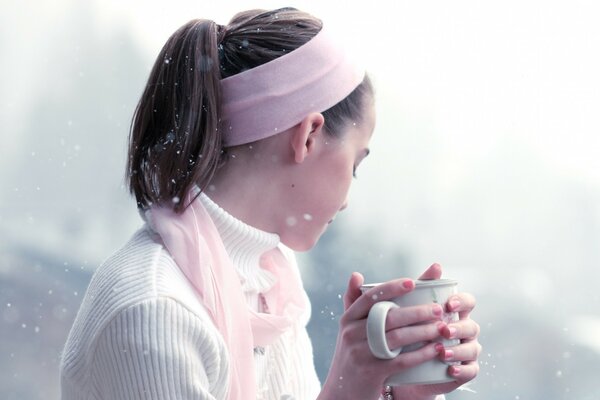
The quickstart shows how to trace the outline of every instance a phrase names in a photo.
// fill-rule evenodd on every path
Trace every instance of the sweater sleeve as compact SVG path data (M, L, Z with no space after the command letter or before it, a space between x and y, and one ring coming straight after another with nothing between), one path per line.
M119 312L104 329L98 339L93 360L93 372L94 390L100 399L128 400L143 399L192 399L205 400L222 399L226 396L228 377L228 364L226 350L222 341L208 319L200 317L175 300L167 297L159 297L133 305Z

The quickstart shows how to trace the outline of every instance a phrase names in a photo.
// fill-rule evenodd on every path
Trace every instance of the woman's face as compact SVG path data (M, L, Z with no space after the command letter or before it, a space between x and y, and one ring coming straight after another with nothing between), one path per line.
M361 162L369 153L369 143L375 127L375 106L369 105L361 123L348 123L337 139L325 133L318 135L314 154L299 165L292 177L288 177L287 188L284 195L286 205L281 208L287 211L287 215L282 215L278 232L283 243L294 250L303 251L312 248L339 211L343 210L348 204L347 196L355 172Z

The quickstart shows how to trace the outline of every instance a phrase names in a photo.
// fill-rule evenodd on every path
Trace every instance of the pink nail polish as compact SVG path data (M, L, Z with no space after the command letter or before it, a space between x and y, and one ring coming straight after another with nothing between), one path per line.
M456 376L458 376L460 373L460 368L456 366L453 366L452 368L451 375Z
M447 325L443 322L438 322L436 326L439 334L442 336L444 335L444 332L447 327Z
M454 354L455 353L451 350L447 349L444 352L444 358L445 360L449 360L453 358Z
M448 330L449 334L449 338L451 339L455 338L457 332L456 328L452 327L449 327Z
M441 352L444 351L444 347L442 343L436 343L435 347L434 345L435 350L439 353L443 353Z
M412 289L414 286L414 282L411 280L407 280L402 283L404 284L402 284L405 289Z
M436 304L432 306L432 312L434 316L439 317L442 315L443 311L443 310L440 305Z

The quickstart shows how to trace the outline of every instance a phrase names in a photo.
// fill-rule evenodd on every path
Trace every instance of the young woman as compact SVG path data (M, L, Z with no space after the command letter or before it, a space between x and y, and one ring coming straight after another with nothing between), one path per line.
M445 306L460 313L461 320L452 324L441 323L442 307L433 304L391 311L387 320L388 342L392 348L423 341L431 344L388 361L376 359L368 350L365 323L373 298L360 292L363 277L356 272L350 277L335 355L327 380L321 385L314 370L311 344L305 328L311 311L292 252L311 249L337 213L346 207L348 190L357 167L368 154L375 123L374 94L369 78L319 19L293 8L270 11L254 10L237 14L226 27L207 20L192 20L171 35L157 59L135 113L131 131L127 180L146 224L95 272L66 344L61 365L62 399L379 399L432 399L474 378L478 371L478 325L468 317L475 303L470 294L458 294ZM434 358L457 361L447 372L457 380L447 384L384 388L385 377ZM397 279L377 287L388 298L400 296L415 288L412 279ZM461 344L447 350L432 341L441 336L461 339ZM442 274L436 263L422 277L433 280Z

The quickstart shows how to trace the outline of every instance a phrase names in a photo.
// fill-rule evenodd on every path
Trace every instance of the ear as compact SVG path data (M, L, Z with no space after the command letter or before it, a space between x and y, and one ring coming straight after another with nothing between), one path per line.
M302 163L307 155L308 155L314 150L316 142L317 135L322 134L324 123L324 116L320 113L310 113L298 124L292 129L291 142L292 149L294 153L294 159L296 163Z

